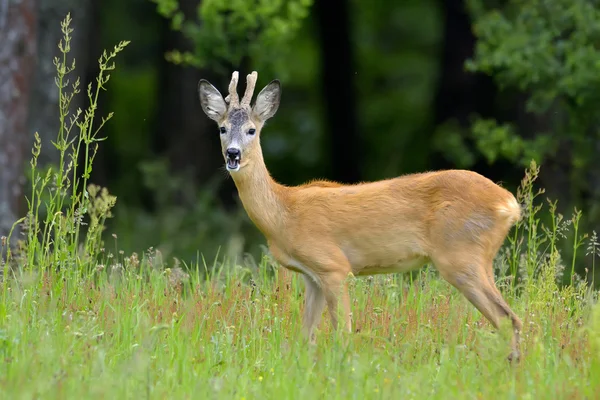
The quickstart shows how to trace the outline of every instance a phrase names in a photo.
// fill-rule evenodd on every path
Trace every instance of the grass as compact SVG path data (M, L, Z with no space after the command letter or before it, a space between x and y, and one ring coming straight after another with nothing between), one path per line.
M381 276L374 279L357 279L351 282L355 333L350 335L332 334L328 319L324 319L315 350L307 347L300 337L302 286L297 276L275 267L265 258L258 267L248 269L225 263L221 274L203 280L199 272L191 272L188 279L177 269L152 268L153 256L146 256L139 265L127 258L125 268L99 269L91 275L23 273L3 291L0 339L0 393L3 398L219 398L244 399L369 398L598 398L600 391L600 348L589 339L599 340L599 314L596 308L596 326L590 325L588 316L591 309L584 292L574 291L571 286L560 289L550 281L541 283L538 292L508 299L524 322L522 364L512 368L507 361L509 335L495 334L480 314L455 290L426 268L412 280L406 276Z
M478 311L429 267L410 275L392 275L350 280L354 333L332 332L326 314L317 335L318 345L312 349L304 343L300 332L304 285L299 277L282 269L266 255L259 261L217 260L209 267L202 259L183 270L177 262L169 266L153 248L139 256L120 253L117 236L110 245L101 240L103 227L116 200L104 189L87 184L100 129L106 118L94 125L98 86L106 86L107 76L88 88L89 109L69 115L68 96L66 89L69 28L69 17L63 22L63 61L56 61L63 127L55 144L65 162L43 173L37 166L39 142L34 147L31 169L30 213L16 226L26 238L10 250L11 237L3 238L0 249L3 277L0 292L0 394L1 398L162 398L251 399L358 398L600 398L600 307L588 281L571 272L584 246L594 270L599 247L595 233L589 240L578 232L580 211L568 220L556 212L556 203L542 203L534 186L539 168L534 164L527 170L518 194L526 215L510 235L496 262L496 275L502 292L524 323L521 364L511 366L506 360L509 350L510 329L505 327L496 333ZM123 43L100 59L101 71L113 69L112 60L125 47ZM573 250L572 259L563 261L559 250L567 245ZM545 211L550 222L543 225L540 216ZM84 158L84 168L77 169L77 160Z

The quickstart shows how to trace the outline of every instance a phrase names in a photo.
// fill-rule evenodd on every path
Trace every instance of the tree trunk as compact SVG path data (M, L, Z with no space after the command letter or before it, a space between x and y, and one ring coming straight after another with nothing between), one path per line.
M74 83L77 75L81 77L80 85L81 93L72 100L71 105L72 113L79 108L84 109L85 91L86 87L85 74L89 58L88 51L88 36L92 26L90 8L93 0L39 0L37 6L38 21L37 26L37 46L38 62L35 69L32 92L29 109L30 116L28 121L30 133L38 132L42 141L42 150L39 160L40 164L58 163L58 152L50 142L56 138L60 123L59 118L58 88L55 83L56 69L53 60L61 54L58 48L59 41L62 40L61 22L70 11L72 20L71 27L75 30L72 34L71 50L69 54L70 59L76 58L76 69L70 78L70 84ZM71 91L70 87L65 90Z
M24 172L24 161L27 149L29 135L27 129L28 104L30 96L31 78L36 58L36 33L35 0L2 0L0 4L0 141L0 236L7 235L14 223L22 215Z
M331 171L333 180L348 183L359 182L361 174L360 139L358 133L356 114L356 99L354 85L354 64L351 38L349 5L347 0L316 1L315 8L320 35L322 75L321 80L324 93L327 130L331 136L330 147Z

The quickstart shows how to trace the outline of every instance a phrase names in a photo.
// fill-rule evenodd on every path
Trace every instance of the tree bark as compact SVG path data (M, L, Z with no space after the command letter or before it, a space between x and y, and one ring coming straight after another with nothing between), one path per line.
M12 227L23 211L21 206L23 202L24 162L29 136L27 129L28 104L30 96L31 78L36 58L36 27L35 0L0 0L0 147L0 235L7 235Z
M321 41L320 46L322 71L321 80L325 102L326 125L330 136L330 153L332 180L348 183L354 183L360 180L361 174L360 139L358 133L356 114L356 99L354 85L354 57L351 39L349 4L347 0L316 1L315 8Z

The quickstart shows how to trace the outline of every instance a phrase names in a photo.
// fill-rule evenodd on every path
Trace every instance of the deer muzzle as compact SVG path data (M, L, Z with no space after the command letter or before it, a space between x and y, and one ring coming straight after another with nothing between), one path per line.
M229 171L235 171L239 170L240 166L241 157L241 153L240 149L233 147L231 147L226 150L225 154L226 162L226 166Z

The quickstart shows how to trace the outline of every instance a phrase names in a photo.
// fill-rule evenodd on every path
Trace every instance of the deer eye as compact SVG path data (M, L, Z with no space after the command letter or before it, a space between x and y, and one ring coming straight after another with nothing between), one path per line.
M248 134L250 135L254 135L255 134L255 130L256 129L252 128L248 130Z
M225 134L227 131L228 130L224 127L220 127L220 132L221 134Z

